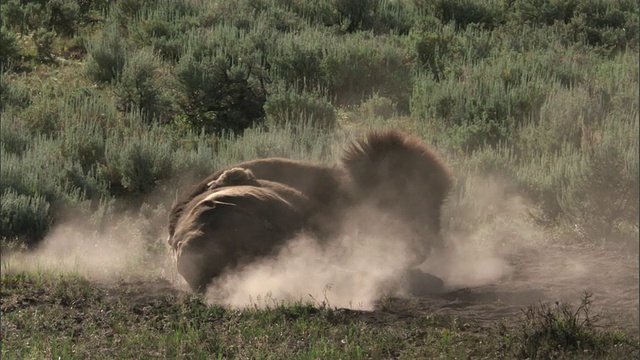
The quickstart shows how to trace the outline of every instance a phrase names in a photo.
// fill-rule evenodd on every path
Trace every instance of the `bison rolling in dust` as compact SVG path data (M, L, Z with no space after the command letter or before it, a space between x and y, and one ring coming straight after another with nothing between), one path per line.
M402 226L402 234L412 234L408 237L414 256L413 265L418 265L427 258L432 247L441 245L440 230L441 208L452 184L450 172L439 157L417 138L395 131L371 132L362 139L353 142L346 150L339 165L329 166L305 161L271 158L252 160L218 171L194 186L186 196L174 204L169 217L169 243L177 258L178 270L194 291L203 292L211 281L227 270L239 267L258 258L275 254L290 239L300 232L311 234L321 243L340 233L348 215L361 209L371 209ZM366 230L367 225L379 219L364 219L358 226Z

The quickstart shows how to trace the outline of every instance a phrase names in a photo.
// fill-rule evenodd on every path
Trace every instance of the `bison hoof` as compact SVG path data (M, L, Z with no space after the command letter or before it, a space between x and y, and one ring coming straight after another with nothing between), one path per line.
M424 272L419 269L411 269L406 272L406 281L410 295L419 297L424 296L439 294L444 291L444 281L437 276Z

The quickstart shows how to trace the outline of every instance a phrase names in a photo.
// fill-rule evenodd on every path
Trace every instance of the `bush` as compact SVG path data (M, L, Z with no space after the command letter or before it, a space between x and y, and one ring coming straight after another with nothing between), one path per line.
M27 88L23 85L13 79L7 79L7 73L2 73L0 76L0 111L7 109L15 108L17 110L27 108L31 103L31 97Z
M250 82L252 68L230 62L222 52L211 56L197 57L188 54L182 58L176 67L176 75L182 87L183 97L179 104L188 117L189 125L196 129L203 129L207 132L214 133L220 133L227 130L234 132L238 132L264 120L265 113L263 107L265 100L265 92L261 85Z
M372 14L376 12L378 4L376 0L334 0L333 4L337 12L342 19L342 21L347 23L346 28L346 32L352 32L363 29L370 29L372 26Z
M17 44L17 39L14 33L10 31L7 28L3 27L0 30L0 70L3 70L11 66L11 61L17 59L19 55L19 48Z
M21 238L24 243L28 244L40 239L45 235L48 230L51 223L50 209L50 205L43 197L38 195L33 196L19 195L14 189L5 189L2 194L0 209L0 237L5 238Z
M48 25L49 14L47 11L45 2L34 1L30 1L25 5L23 6L24 14L24 22L21 28L21 32L24 34L30 31L34 31L39 28L47 28L49 24Z
M335 111L330 102L315 95L305 92L298 93L298 92L291 90L279 91L268 97L264 107L267 118L273 123L282 125L288 122L294 123L299 121L315 127L329 129L334 127L336 122L336 116Z
M91 37L87 42L85 46L89 55L86 65L86 71L88 76L93 80L99 82L113 82L119 78L124 67L127 56L127 48L124 37L120 33L119 29L112 25L107 27L101 32Z
M104 131L99 124L88 119L78 119L64 128L59 135L61 148L61 155L72 162L78 164L83 171L88 172L95 169L98 165L104 163L105 159L105 135Z
M0 123L0 141L2 146L1 148L3 152L12 154L21 155L26 151L32 137L28 129L26 129L23 123L17 119L15 115L7 113L1 113L2 119Z
M432 30L417 30L410 35L415 55L420 65L425 69L431 72L436 80L444 79L450 67L455 65L457 59L453 58L462 52L460 50L459 40L453 26L448 25Z
M513 5L514 9L513 16L518 22L525 23L530 23L552 25L557 21L565 23L571 22L579 2L576 0L516 0Z
M142 131L138 133L112 133L107 139L105 145L105 164L99 166L99 176L110 184L111 193L115 195L128 195L145 194L151 191L160 181L171 178L174 174L173 148L159 128L155 127L147 131ZM133 113L129 117L134 117L136 122L140 121L140 114ZM131 126L135 129L135 124Z
M398 110L405 113L408 109L412 83L412 65L406 61L405 51L390 41L385 41L378 38L371 38L363 34L355 34L327 43L325 52L320 64L323 84L336 104L343 105L358 104L363 100L375 93L388 98L398 104Z
M583 356L587 352L597 356L605 355L608 349L612 348L617 344L626 342L625 338L621 333L600 331L597 328L598 316L592 314L591 308L592 304L592 294L585 292L580 304L576 307L566 303L557 303L553 305L542 303L538 306L529 306L524 312L524 321L522 326L520 350L519 357L532 359L564 357L572 354Z
M19 0L10 0L5 2L3 1L1 8L1 22L5 28L1 29L3 33L9 30L24 32L23 28L24 24L25 13L21 4Z
M76 30L80 16L80 8L77 0L51 0L47 2L47 10L49 14L49 28L61 35L66 36L73 36L76 32Z
M375 94L361 104L360 109L361 115L365 118L374 118L379 117L383 119L388 119L392 117L396 114L396 109L397 105L392 101L388 98L377 95L379 94Z
M494 146L502 142L508 142L514 138L515 130L530 117L536 118L551 86L548 71L534 58L523 56L501 56L496 54L494 58L489 58L479 63L466 65L462 71L464 77L450 76L440 81L429 76L421 76L417 82L412 99L412 114L431 121L445 133L445 137L450 139L450 146L467 151L471 151L485 144Z
M453 22L458 29L464 29L470 24L478 24L487 29L491 29L501 24L505 20L502 18L503 12L497 7L501 5L499 1L450 0L438 0L431 3L431 10L436 17L444 24Z
M568 205L565 210L576 224L580 224L584 232L582 235L597 241L615 240L614 236L624 239L637 239L638 219L639 208L638 203L640 184L638 180L638 155L639 149L637 135L639 131L636 112L623 119L612 117L608 117L601 128L591 132L590 139L585 139L586 147L583 151L588 154L586 170L579 180L580 187L573 197L566 199ZM635 228L635 231L625 230Z
M53 32L48 31L42 28L40 28L34 33L33 38L36 47L38 60L45 62L52 60L52 54L53 44L56 34Z
M22 118L27 128L34 134L52 134L59 130L61 125L60 104L52 100L39 99L41 100L27 108L22 114Z
M316 90L321 84L321 63L323 54L324 42L324 34L318 31L305 31L295 36L292 34L286 34L279 38L274 49L269 55L268 61L272 68L272 72L274 76L282 80L288 86L294 86L302 90L308 89L311 91Z
M144 49L137 52L126 61L120 80L117 82L115 91L117 96L120 109L127 112L136 111L140 111L144 116L147 121L158 118L166 111L168 104L164 97L164 92L161 85L157 80L157 74L160 64L158 60L150 50Z

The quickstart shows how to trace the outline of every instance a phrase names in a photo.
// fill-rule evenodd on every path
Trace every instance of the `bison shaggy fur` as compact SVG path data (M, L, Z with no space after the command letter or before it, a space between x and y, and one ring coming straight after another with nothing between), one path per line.
M441 245L440 226L441 208L451 188L452 178L448 168L438 155L419 139L398 131L381 131L371 133L347 146L339 164L331 166L312 162L275 158L258 159L244 162L216 172L199 182L181 199L174 204L169 217L169 243L176 254L179 272L195 291L203 291L207 284L230 268L240 266L258 257L274 254L295 234L302 231L315 234L320 242L340 231L347 213L359 208L375 209L398 222L412 234L416 266L427 258L432 247Z

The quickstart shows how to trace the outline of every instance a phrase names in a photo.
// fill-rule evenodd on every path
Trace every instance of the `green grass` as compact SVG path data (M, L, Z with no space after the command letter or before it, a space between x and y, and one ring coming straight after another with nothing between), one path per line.
M201 298L174 290L161 281L151 282L125 280L99 285L73 274L57 275L47 272L2 274L2 355L4 359L77 358L199 358L329 359L346 358L352 359L477 358L576 358L620 359L638 352L637 342L622 332L596 328L594 318L589 318L584 301L577 310L566 304L552 306L544 304L530 307L521 320L496 324L489 327L476 325L471 318L463 322L456 317L422 314L408 307L398 311L393 299L386 300L385 306L372 313L332 308L329 304L299 303L284 306L276 301L266 307L235 310L207 305Z

